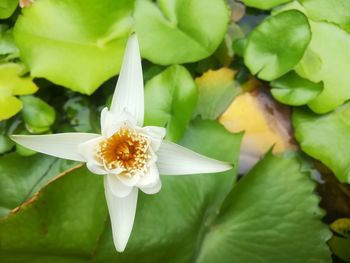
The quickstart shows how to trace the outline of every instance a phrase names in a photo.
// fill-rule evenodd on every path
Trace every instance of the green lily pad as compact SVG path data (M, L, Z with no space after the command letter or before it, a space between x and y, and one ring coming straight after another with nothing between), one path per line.
M11 16L16 9L16 8L18 5L18 0L1 0L0 5L0 19L5 19Z
M11 153L0 157L0 217L7 215L10 211L28 200L53 178L74 165L76 163L38 154L31 157L22 157L15 153Z
M308 16L312 19L316 21L321 21L335 23L342 27L344 29L348 31L350 30L350 12L349 14L350 6L350 0L330 0L332 1L326 0L298 0L303 5L307 12Z
M304 14L296 10L288 10L266 19L249 34L244 53L244 59L245 63L252 73L257 75L261 79L270 81L280 77L292 69L301 59L311 39L311 32L308 20Z
M270 83L271 87L272 87L271 92L275 99L285 104L295 106L305 105L306 104L316 97L322 92L323 88L323 82L315 83L301 77L293 71L291 72L285 75L280 78L275 80Z
M184 133L192 116L192 114L195 108L198 94L197 87L190 73L183 66L175 65L166 69L147 82L145 88L145 125L153 125L167 128L167 138L174 141L180 140Z
M151 1L138 0L136 3L134 16L135 20L135 27L139 37L142 56L155 63L163 65L177 64L197 61L211 55L217 48L223 39L226 32L229 16L228 8L223 0L218 0L214 1L208 0L158 0L157 4Z
M120 68L125 45L131 29L132 20L131 15L134 3L129 0L116 1L112 0L101 1L97 0L63 0L58 2L54 0L35 1L29 8L23 9L23 15L18 18L14 30L14 36L21 53L21 59L29 66L32 76L46 78L55 83L85 94L91 94L105 81L117 73Z
M248 6L266 10L285 3L291 2L293 0L242 0L242 2Z
M318 206L319 198L313 194L315 185L310 178L311 173L302 169L303 164L298 160L297 156L276 157L269 153L265 158L256 165L235 187L227 198L218 216L204 238L197 262L289 262L331 262L330 252L326 244L331 234L327 226L320 221L324 214Z
M1 221L0 225L1 239L1 259L8 263L13 262L30 261L34 260L38 262L85 262L85 258L94 249L96 240L100 233L104 227L104 221L106 217L106 206L104 202L102 177L90 175L85 168L70 173L47 187L30 201L26 203L16 211ZM17 232L15 235L13 231Z
M301 147L306 153L322 162L335 173L335 174L340 181L350 183L350 142L348 136L350 133L350 104L348 103L332 112L324 115L316 114L306 109L298 109L294 111L293 118L293 124L295 131L295 136Z

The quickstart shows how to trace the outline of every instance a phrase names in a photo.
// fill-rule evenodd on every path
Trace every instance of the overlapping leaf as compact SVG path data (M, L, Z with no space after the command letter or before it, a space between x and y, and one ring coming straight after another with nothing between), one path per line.
M245 0L241 1L243 2L248 6L249 6L261 9L270 9L276 6L289 2L293 1L291 0Z
M292 69L301 59L311 39L311 33L308 21L304 14L296 10L289 10L270 17L269 17L253 30L249 36L244 53L244 59L245 63L252 73L257 75L260 79L271 81L283 75Z
M285 104L289 105L298 106L306 104L316 97L322 92L323 88L323 82L315 83L306 79L302 78L293 71L270 83L272 87L271 92L275 99Z
M145 87L145 125L153 125L167 128L167 138L174 141L178 141L183 135L190 120L197 101L197 87L189 72L182 66L176 65L168 68L148 81Z
M306 109L299 109L294 111L293 118L293 123L295 130L295 136L304 151L308 154L316 159L320 160L333 171L340 181L350 183L350 143L349 139L350 129L350 104L348 103L332 112L321 116Z
M142 56L155 63L164 65L191 62L197 61L206 57L212 54L222 41L226 31L229 15L228 10L223 0L218 0L214 1L208 0L157 0L157 4L151 1L140 0L136 2L135 11L135 27L139 37Z

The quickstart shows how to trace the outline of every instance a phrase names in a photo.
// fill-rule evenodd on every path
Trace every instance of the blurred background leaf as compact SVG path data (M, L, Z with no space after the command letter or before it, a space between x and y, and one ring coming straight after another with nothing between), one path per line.
M12 14L15 10L18 5L18 0L1 0L0 5L0 19L5 19L11 16Z
M45 1L37 1L29 8L23 9L23 15L18 18L14 31L14 36L21 53L21 59L29 66L32 76L46 78L54 83L85 94L91 94L107 79L118 73L120 67L126 41L130 33L132 22L133 1L125 0L118 1L108 0L103 1L93 0L63 1L47 0Z
M17 64L9 63L0 65L0 121L11 117L17 113L22 109L22 102L16 97L13 95L22 95L31 94L36 92L38 88L32 81L32 78L28 77L19 77L22 72L23 68Z

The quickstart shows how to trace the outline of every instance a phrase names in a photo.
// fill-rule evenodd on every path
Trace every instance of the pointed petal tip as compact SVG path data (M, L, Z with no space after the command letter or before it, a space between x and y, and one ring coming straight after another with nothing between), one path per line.
M117 252L122 253L124 252L127 244L127 242L121 243L114 242L115 248Z
M125 50L124 56L119 75L115 91L112 100L110 111L118 114L125 110L133 116L137 121L139 126L143 126L144 112L144 89L142 68L140 51L139 47L139 43L136 34L131 34L127 42Z
M78 153L78 145L87 141L95 138L101 135L86 133L60 133L58 134L30 135L11 135L10 137L14 142L32 150L42 153L60 158L65 159L84 162L86 160Z
M118 252L123 252L127 244L132 231L133 226L136 212L138 190L135 186L130 193L130 194L123 198L120 198L116 196L111 192L107 181L107 177L105 177L104 182L105 193L111 222L113 239L114 244L115 248Z
M157 153L158 158L157 163L158 169L161 175L182 175L195 174L214 173L223 172L232 169L232 165L229 163L210 158L197 153L180 145L164 140L161 145Z
M217 172L222 172L230 170L234 167L234 165L230 163L224 162L222 162L222 170Z

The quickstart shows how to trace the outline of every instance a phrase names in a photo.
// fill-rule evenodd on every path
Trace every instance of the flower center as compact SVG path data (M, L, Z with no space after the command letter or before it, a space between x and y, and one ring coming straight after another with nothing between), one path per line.
M139 172L146 172L146 165L150 157L148 153L148 148L150 143L148 139L144 136L126 127L123 127L111 136L102 142L101 143L97 155L104 163L108 169L122 168L124 171L122 174L130 177Z

